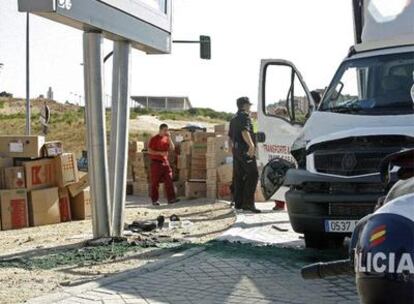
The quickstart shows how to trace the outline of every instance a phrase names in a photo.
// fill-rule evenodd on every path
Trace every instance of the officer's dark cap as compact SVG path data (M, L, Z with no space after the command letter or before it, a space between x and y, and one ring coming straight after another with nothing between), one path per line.
M241 108L246 104L252 105L252 104L249 99L248 97L241 97L237 99L237 107L240 108Z

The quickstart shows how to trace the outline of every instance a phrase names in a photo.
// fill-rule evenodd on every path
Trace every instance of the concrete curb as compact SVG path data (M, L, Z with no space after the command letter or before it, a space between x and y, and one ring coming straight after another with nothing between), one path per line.
M112 283L126 279L128 279L133 276L137 276L156 271L164 267L172 265L205 251L205 247L200 248L194 248L181 251L176 249L169 249L165 252L175 252L171 258L157 262L149 263L137 269L127 270L121 273L112 275L109 277L99 279L95 281L83 284L79 286L62 288L63 290L60 292L49 294L28 300L26 303L31 304L36 304L53 303L57 301L61 301L73 296L78 296L83 292L102 287Z

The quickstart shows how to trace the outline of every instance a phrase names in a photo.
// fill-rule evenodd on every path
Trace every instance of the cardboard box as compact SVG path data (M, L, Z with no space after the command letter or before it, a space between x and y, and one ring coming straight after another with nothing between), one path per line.
M219 152L221 153L207 154L206 155L206 165L207 169L211 169L219 167L219 166L232 163L233 159L232 155L229 153L223 152Z
M58 189L56 186L55 188L51 188L36 190L32 190L29 194L29 219L30 225L34 227L39 226L60 223L60 215L59 200Z
M90 218L92 213L91 204L92 204L91 200L90 191L89 187L87 188L82 190L78 195L71 199L71 205L72 219L75 220L84 220Z
M134 176L133 178L133 169L132 165L128 160L127 171L127 179L128 181L133 180Z
M217 173L219 182L224 183L228 183L232 182L233 178L233 164L225 164L227 165L222 165L217 168Z
M26 188L25 179L25 172L24 167L11 167L9 168L5 168L3 169L4 179L4 188L7 189L22 189Z
M190 179L190 170L188 169L181 169L183 170L179 170L179 181L184 181L184 182Z
M26 188L29 190L42 189L50 187L53 187L57 185L56 178L56 168L54 159L44 159L40 160L32 161L22 163L24 164L26 180Z
M4 172L4 168L13 167L13 158L8 158L0 157L0 189L5 189Z
M59 141L54 141L50 142L46 142L43 147L42 150L43 157L55 157L61 155L63 152L63 143Z
M189 182L186 182L185 187L185 196L188 198L202 198L206 197L207 187L205 182L193 181Z
M204 170L200 170L194 169L192 168L190 172L190 179L205 180L207 179L207 173L205 169Z
M77 183L71 184L67 187L71 197L74 197L81 193L84 190L89 187L89 183L88 174L84 172L80 172L79 170L78 174L78 178L79 180Z
M17 158L38 158L42 157L42 148L45 142L44 136L0 136L0 156L3 156Z
M207 147L207 153L209 154L220 153L224 152L225 153L231 154L230 147L230 145L228 137L222 136L218 136L220 137L214 137L208 138Z
M129 154L134 154L138 152L142 152L145 148L145 143L141 141L130 141L129 144L129 151L128 149Z
M191 171L190 178L193 179L205 179L207 178L206 165L206 158L205 154L193 154L191 160L191 164L190 173Z
M229 131L229 123L224 124L216 125L215 124L214 131L215 129L215 134L218 135L223 135L227 136Z
M173 166L177 166L177 155L175 151L169 151L168 156L168 160L170 164L170 166L175 167Z
M144 169L148 169L150 166L150 159L148 154L143 152L136 152L132 154L129 155L132 166L137 168Z
M191 152L193 156L196 155L203 155L205 156L207 152L207 144L205 143L194 143L192 147Z
M27 191L24 189L19 189L15 190L6 190L0 191L1 218L1 222L2 230L17 229L23 228L29 226L27 196Z
M189 155L181 154L182 155L178 155L177 160L177 168L180 169L189 169L191 166L191 157Z
M219 199L226 200L231 200L232 195L231 192L231 183L221 183L219 182L217 186L217 195Z
M193 168L197 170L206 170L206 156L204 155L193 155L191 159L191 168Z
M64 187L70 184L78 182L78 171L76 159L73 153L65 153L55 158L56 163L56 167L57 185L60 187Z
M0 155L0 168L14 167L13 166L13 158L7 157L1 157Z
M207 169L207 183L217 183L218 179L217 174L217 170L215 169Z
M185 196L185 182L181 181L176 181L178 182L174 182L174 187L175 193L177 197L181 197Z
M180 145L180 154L183 155L183 154L186 155L191 155L191 153L193 142L191 141L185 141L187 142L182 142Z
M215 137L215 135L214 133L204 132L197 132L193 134L195 144L196 143L202 143L207 144L207 139L210 137Z
M150 192L150 184L147 182L134 182L133 185L133 193L134 195L143 196L149 196Z
M217 197L217 183L213 183L207 182L207 190L206 197L210 199L216 199Z
M137 182L143 182L148 183L151 181L151 177L150 173L142 169L140 169L134 168L134 178L133 180Z
M59 202L60 218L61 222L66 222L71 221L71 217L70 200L69 192L67 188L59 188L58 191L59 198Z
M176 145L180 145L182 142L187 141L191 141L192 139L192 132L191 132L187 130L170 130L172 142Z

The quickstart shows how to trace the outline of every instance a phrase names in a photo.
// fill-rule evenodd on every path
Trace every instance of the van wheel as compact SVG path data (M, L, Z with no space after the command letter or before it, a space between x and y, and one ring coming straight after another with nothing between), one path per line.
M343 236L331 235L325 233L309 232L305 232L304 237L305 235L305 244L306 248L321 249L337 249L342 247L344 242L345 237Z

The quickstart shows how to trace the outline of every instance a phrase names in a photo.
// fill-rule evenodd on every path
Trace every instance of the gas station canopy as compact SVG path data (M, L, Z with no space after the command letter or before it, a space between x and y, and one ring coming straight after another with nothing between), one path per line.
M131 42L132 47L139 49L149 54L165 54L171 52L171 0L18 0L19 11L32 13L63 24L85 31L93 31L102 32L105 38L113 40L127 40Z

